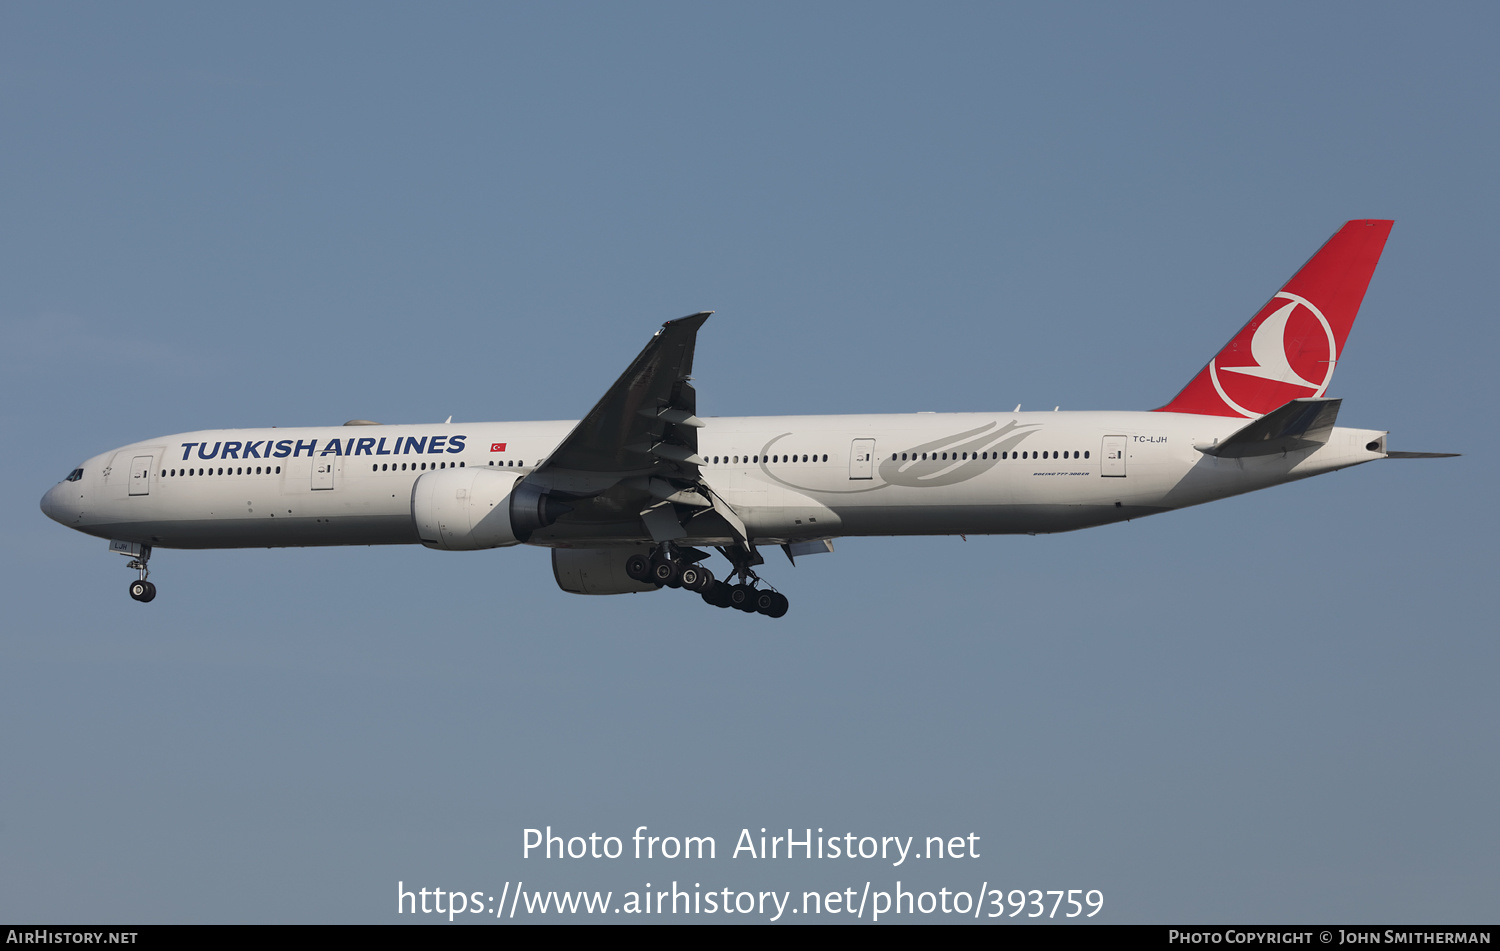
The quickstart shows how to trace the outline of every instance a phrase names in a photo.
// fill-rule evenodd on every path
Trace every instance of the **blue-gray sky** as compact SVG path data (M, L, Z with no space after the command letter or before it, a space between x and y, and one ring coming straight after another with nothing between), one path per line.
M1493 352L1499 16L1492 5L492 4L28 4L0 11L0 372L7 620L0 644L0 920L51 922L396 922L396 882L497 894L503 884L626 891L650 882L748 888L1099 888L1115 922L1493 922L1500 888L1494 564ZM130 601L124 560L41 515L40 494L86 457L140 438L209 427L578 417L665 319L711 307L695 364L701 412L716 415L1029 409L1147 409L1165 402L1340 223L1365 216L1397 220L1333 385L1346 425L1390 429L1393 448L1465 452L1458 461L1387 462L1148 520L1060 536L841 540L836 553L768 569L793 606L781 622L716 610L678 594L582 599L556 590L545 551L442 553L416 548L157 553L155 603ZM754 862L726 857L741 828L979 837L980 858L942 863ZM548 825L569 834L714 834L722 853L711 863L522 859L522 829Z

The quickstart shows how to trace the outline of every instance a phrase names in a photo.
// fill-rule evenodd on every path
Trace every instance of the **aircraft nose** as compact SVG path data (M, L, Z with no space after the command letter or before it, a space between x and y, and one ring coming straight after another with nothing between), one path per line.
M66 523L69 507L66 503L64 496L65 492L64 483L59 483L47 491L42 498L40 504L41 510L50 518L61 523Z

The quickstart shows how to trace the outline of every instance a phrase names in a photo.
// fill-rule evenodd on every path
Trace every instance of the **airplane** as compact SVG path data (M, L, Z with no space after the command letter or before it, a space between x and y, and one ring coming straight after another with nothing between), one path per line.
M1381 459L1451 456L1387 450L1387 432L1335 427L1341 401L1324 395L1394 222L1356 219L1345 224L1168 403L1151 411L934 413L773 417L701 417L691 379L697 333L712 311L667 321L582 420L390 426L354 419L339 427L208 430L143 440L90 458L44 495L41 510L63 525L107 540L138 574L129 594L143 603L156 597L147 564L154 549L414 544L452 552L526 545L550 548L556 583L566 592L603 595L683 588L714 606L781 618L789 599L759 577L763 547L781 546L788 558L831 551L839 536L1059 533L1170 511ZM704 566L712 547L730 563L725 581Z

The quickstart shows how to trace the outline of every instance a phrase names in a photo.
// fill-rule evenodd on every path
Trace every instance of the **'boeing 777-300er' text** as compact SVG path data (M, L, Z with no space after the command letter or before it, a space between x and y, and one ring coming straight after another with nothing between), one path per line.
M620 594L669 587L698 592L708 604L781 617L789 602L757 575L761 547L779 544L789 557L829 551L838 536L1051 533L1108 524L1223 498L1380 459L1440 455L1388 451L1385 432L1335 427L1340 401L1325 394L1393 222L1359 219L1345 224L1167 405L1144 412L1038 412L772 417L700 417L691 375L696 336L708 312L666 322L582 421L399 425L352 421L341 427L202 431L144 440L89 459L43 496L41 509L60 524L108 540L138 574L129 591L138 602L155 598L146 565L154 548L213 548L416 543L453 552L528 544L549 548L558 586L579 594ZM725 582L702 564L716 548L730 564Z

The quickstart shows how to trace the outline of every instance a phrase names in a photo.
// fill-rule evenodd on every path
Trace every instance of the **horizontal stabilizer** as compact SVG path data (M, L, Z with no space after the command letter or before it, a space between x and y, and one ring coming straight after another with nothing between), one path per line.
M1386 458L1391 459L1415 459L1438 458L1446 458L1457 457L1462 454L1455 453L1420 452L1402 451L1390 451L1386 453Z
M1227 438L1208 446L1197 446L1200 452L1222 458L1234 458L1278 454L1316 447L1327 443L1334 426L1342 400L1336 399L1305 398L1292 400L1275 410L1251 422Z

